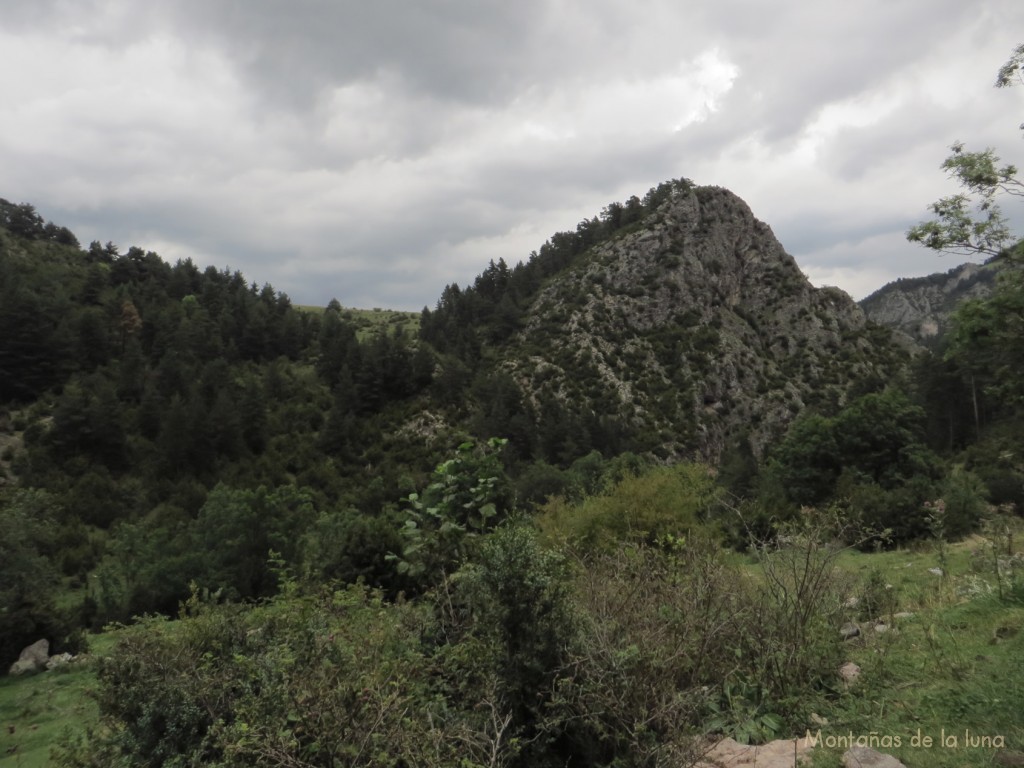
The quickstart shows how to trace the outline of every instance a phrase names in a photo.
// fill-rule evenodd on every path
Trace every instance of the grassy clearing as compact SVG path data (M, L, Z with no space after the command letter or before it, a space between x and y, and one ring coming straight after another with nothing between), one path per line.
M355 325L358 339L362 342L379 330L391 332L396 328L400 328L407 338L416 338L419 332L420 313L377 308L369 309L344 308L341 314L342 318ZM326 308L308 305L300 305L295 307L301 311L316 314L322 314Z
M819 714L828 724L812 726L811 732L836 745L818 750L814 765L824 768L837 767L850 739L867 738L876 749L895 755L908 765L944 767L991 766L996 754L1024 751L1024 589L998 597L993 576L984 572L983 541L977 538L950 547L914 552L900 551L874 554L846 553L840 558L840 568L858 577L859 583L889 592L888 615L878 616L890 629L877 633L870 622L861 624L863 636L847 643L848 658L862 668L861 677ZM911 612L911 616L893 618L896 612ZM942 576L929 571L941 567Z
M99 721L96 703L90 694L96 682L95 665L87 660L33 676L17 678L0 676L0 765L4 768L41 768L50 765L50 750L65 732L80 732ZM110 650L115 639L112 633L90 637L90 657Z

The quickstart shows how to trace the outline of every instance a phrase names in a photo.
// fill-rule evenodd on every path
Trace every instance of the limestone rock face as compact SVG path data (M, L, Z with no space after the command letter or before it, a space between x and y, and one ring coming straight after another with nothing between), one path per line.
M995 264L983 265L966 263L945 272L920 278L900 279L885 286L861 301L860 305L870 321L903 333L918 345L926 347L936 342L948 328L950 316L960 302L974 298L987 298L992 292L998 268Z
M523 328L506 350L504 366L529 399L576 403L599 420L612 413L634 434L649 435L651 446L668 458L693 457L715 461L734 437L746 437L757 459L806 405L844 403L852 384L863 379L887 380L905 361L889 332L868 325L863 311L841 289L813 287L773 234L737 195L718 187L683 187L638 225L591 249L542 288L524 317Z
M23 649L18 659L9 669L9 674L13 676L34 673L45 669L49 658L49 641L44 638Z

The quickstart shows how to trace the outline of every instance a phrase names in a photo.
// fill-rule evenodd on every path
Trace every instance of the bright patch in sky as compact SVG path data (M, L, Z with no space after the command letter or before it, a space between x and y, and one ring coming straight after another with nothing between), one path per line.
M434 304L446 282L469 283L490 259L523 260L551 234L672 177L730 188L746 200L811 276L861 296L896 276L944 270L954 265L904 241L903 231L927 215L926 204L951 190L938 167L953 141L996 147L1007 160L1020 162L1024 88L993 90L995 72L1022 38L1024 5L1017 0L891 0L784 2L763 6L732 0L688 8L674 0L647 0L639 6L601 0L533 0L494 6L471 0L425 0L396 13L389 3L283 4L266 0L214 3L203 0L79 0L6 0L0 40L0 167L4 167L2 198L35 204L43 216L71 228L85 244L94 238L243 271L251 281L270 282L298 302L415 309Z

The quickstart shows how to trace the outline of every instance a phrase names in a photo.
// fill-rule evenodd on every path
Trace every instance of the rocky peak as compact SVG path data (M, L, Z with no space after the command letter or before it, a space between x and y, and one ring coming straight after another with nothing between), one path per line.
M671 457L694 456L715 460L730 439L747 435L756 455L807 405L834 405L842 402L852 381L885 375L897 362L889 334L872 333L860 308L843 292L834 288L814 289L766 224L756 219L747 204L730 191L715 187L681 188L639 225L592 249L541 290L527 314L524 327L506 364L533 402L553 397L572 407L620 416L630 429L650 435L651 449Z

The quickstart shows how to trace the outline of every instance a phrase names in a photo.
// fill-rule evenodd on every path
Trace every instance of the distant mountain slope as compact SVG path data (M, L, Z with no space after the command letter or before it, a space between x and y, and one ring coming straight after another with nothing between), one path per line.
M958 304L967 299L988 297L992 292L999 267L992 262L982 265L967 262L945 272L918 278L901 278L884 286L861 301L860 305L870 321L904 333L918 344L928 347L936 344L948 328L949 318Z
M591 430L640 436L638 446L667 457L693 455L716 460L732 438L748 436L756 455L807 405L829 408L845 400L852 387L879 386L901 365L890 332L868 324L861 309L842 290L813 288L765 223L757 220L743 200L723 188L682 186L638 225L591 249L542 287L521 319L521 330L502 353L499 368L512 376L537 413L539 433L550 423L589 424Z

